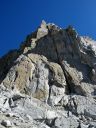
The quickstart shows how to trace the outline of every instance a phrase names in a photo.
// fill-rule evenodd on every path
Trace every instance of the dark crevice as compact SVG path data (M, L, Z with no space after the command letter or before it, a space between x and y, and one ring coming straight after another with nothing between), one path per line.
M7 98L5 99L3 104L5 104L7 100Z
M50 106L50 101L51 89L51 85L49 88L49 96L47 102Z
M63 67L61 63L60 65L63 71L66 81L67 85L66 90L66 94L70 94L75 92L74 91L72 88L72 84L70 84L70 82L72 79L65 70L64 67L64 65Z
M18 76L18 72L16 70L15 77L14 82L15 82Z
M74 106L77 113L77 105L73 97L72 101L73 99Z
M81 128L81 125L80 122L77 128Z
M53 78L53 75L50 69L50 73L48 77L50 77L48 78L49 80L48 84L49 86L49 96L47 102L50 106L50 98L52 85L54 84L53 80L51 78Z
M53 119L47 119L45 120L45 124L49 126L50 127L56 126L55 125L55 121L57 118L57 117Z
M23 98L26 98L22 96L17 94L18 95L13 95L12 100L15 101L19 100Z

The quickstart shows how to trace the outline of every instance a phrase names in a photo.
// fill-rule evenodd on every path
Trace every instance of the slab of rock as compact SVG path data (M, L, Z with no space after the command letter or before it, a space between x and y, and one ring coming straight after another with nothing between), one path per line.
M62 117L64 118L57 118L55 121L55 126L58 128L78 128L79 124L77 120L75 119L73 118L75 117L71 118L66 118Z

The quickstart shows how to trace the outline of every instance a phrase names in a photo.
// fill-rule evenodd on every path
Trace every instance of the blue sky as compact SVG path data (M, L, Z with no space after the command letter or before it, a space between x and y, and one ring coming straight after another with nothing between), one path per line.
M80 35L87 35L93 38L94 39L96 39L96 0L0 0L0 56L4 55L7 52L12 49L18 48L21 42L24 41L25 37L30 33L36 29L40 24L43 19L47 22L52 22L56 24L61 27L66 27L69 25L73 25Z

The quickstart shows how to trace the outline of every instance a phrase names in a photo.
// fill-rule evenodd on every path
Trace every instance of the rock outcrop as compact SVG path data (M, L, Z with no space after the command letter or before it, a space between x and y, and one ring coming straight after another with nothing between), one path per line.
M96 128L96 42L88 37L83 37L79 36L74 28L70 26L66 29L60 28L54 24L48 24L44 21L42 21L41 25L36 31L31 34L27 36L26 40L23 42L18 50L14 50L10 52L4 56L0 59L0 128L8 127L13 128L74 128Z

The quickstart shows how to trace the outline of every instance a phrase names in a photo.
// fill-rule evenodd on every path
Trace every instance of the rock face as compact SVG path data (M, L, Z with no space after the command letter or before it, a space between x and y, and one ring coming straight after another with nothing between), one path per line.
M43 20L41 26L33 33L29 35L21 46L18 50L14 50L10 52L4 56L0 59L0 128L8 127L17 128L77 128L96 128L96 42L88 37L82 37L78 35L74 28L70 26L66 29L62 29L57 26L53 24L47 24Z

